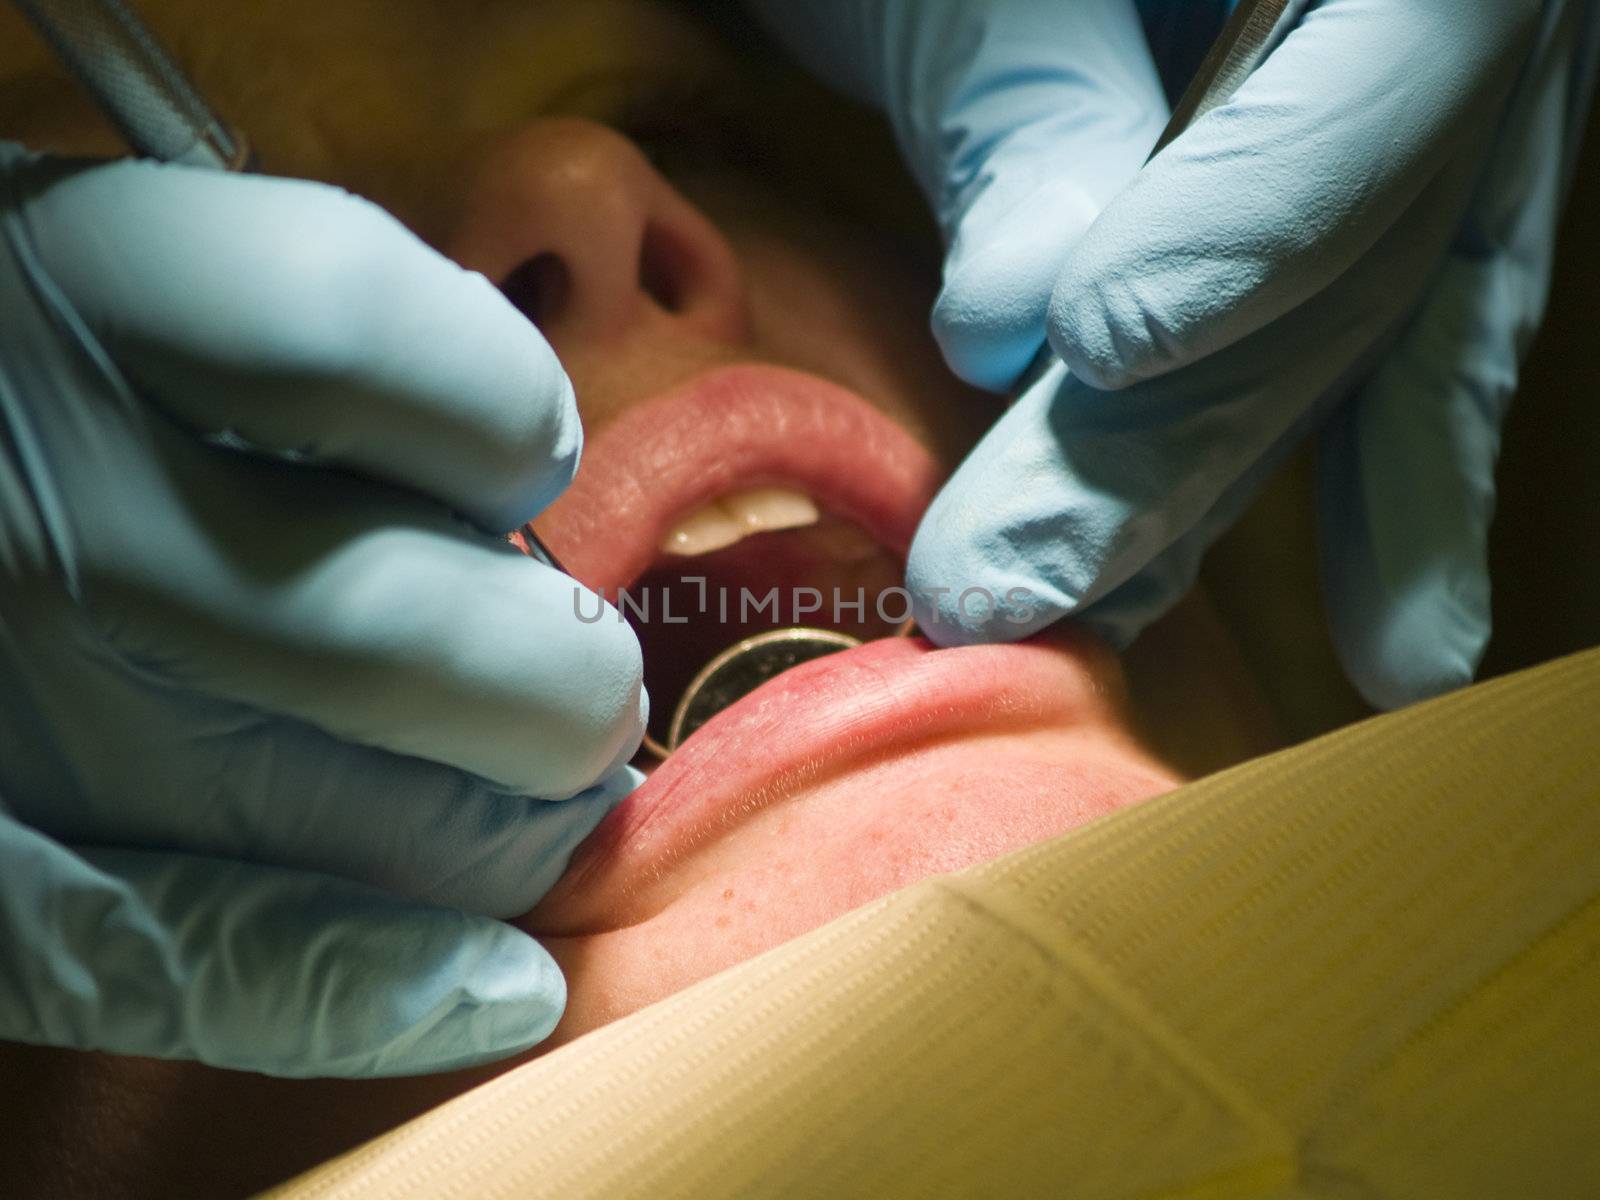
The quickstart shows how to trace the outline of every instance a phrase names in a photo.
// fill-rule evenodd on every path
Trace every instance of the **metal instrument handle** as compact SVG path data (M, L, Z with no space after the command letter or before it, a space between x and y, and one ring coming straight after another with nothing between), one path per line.
M1243 0L1224 27L1173 111L1173 115L1151 153L1152 159L1202 116L1229 100L1245 81L1297 22L1307 6L1308 0Z
M250 167L249 145L214 114L143 21L120 0L14 0L18 8L30 20L137 153L160 160L227 170L242 170Z

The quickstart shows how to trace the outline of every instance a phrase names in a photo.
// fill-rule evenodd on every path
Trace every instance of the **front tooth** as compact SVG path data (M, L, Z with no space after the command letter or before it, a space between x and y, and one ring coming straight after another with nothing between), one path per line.
M691 513L668 532L660 546L664 552L684 556L707 554L733 544L750 534L801 527L816 523L821 513L809 496L789 489L768 487L727 494Z
M815 524L820 518L820 512L812 499L803 493L785 488L767 487L723 496L718 502L728 515L749 533L795 528Z
M663 552L684 556L692 556L710 553L736 543L744 537L746 532L721 506L716 500L690 514L668 532L661 545Z

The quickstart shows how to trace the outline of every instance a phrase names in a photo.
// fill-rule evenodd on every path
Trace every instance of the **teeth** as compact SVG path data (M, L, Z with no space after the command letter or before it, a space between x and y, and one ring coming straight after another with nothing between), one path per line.
M751 490L723 497L718 502L742 528L751 533L802 527L816 523L821 517L814 500L802 493L782 488L770 487Z
M769 487L733 493L720 497L688 515L669 531L661 543L663 552L684 556L707 554L731 545L752 534L812 525L820 519L820 512L810 497L793 490Z
M745 536L745 532L722 507L719 501L714 501L685 518L666 535L661 544L662 551L683 556L707 554L737 542Z

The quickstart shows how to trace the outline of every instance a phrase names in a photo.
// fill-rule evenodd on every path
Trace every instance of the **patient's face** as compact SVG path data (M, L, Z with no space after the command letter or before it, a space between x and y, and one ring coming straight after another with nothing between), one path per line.
M900 617L877 599L900 582L903 555L934 489L998 412L998 401L964 389L944 367L926 329L935 258L835 212L829 196L700 145L687 165L672 137L647 150L608 126L569 116L503 120L492 136L440 131L473 151L452 150L443 178L376 169L352 146L336 178L380 180L371 197L408 217L448 255L494 280L550 341L573 380L587 435L577 482L536 524L542 537L582 582L611 594L625 586L658 606L656 620L638 622L659 735L687 679L716 652L762 624L832 625L864 639L884 638ZM1176 779L1131 733L1119 663L1086 634L1066 632L1022 646L935 651L919 639L887 639L805 666L760 690L696 734L592 835L555 891L524 921L567 969L570 1004L553 1046L924 876L986 860L1172 786ZM780 607L741 620L740 598L777 589ZM822 612L791 611L807 587L821 595ZM261 146L294 173L293 146ZM253 132L270 112L232 111ZM663 600L687 623L663 619Z
M427 24L435 7L413 0L367 16L397 23L375 56L301 72L306 55L331 52L309 10L240 38L260 49L249 69L200 77L276 169L349 183L400 214L448 255L494 280L551 342L573 380L587 435L577 482L536 524L542 536L581 581L612 594L623 586L657 605L655 621L638 621L659 734L688 677L718 650L761 625L809 623L879 641L794 670L726 712L692 738L584 843L557 889L525 920L567 969L570 1004L555 1045L917 879L995 857L1172 786L1177 777L1132 734L1120 663L1089 636L1069 631L1022 646L935 651L918 639L887 639L899 616L875 601L901 580L902 557L932 492L998 411L999 401L964 389L944 367L925 326L935 282L935 249L844 215L829 186L773 173L673 114L696 142L688 156L675 135L637 141L597 121L545 114L582 90L556 70L519 100L504 82L523 71L515 45L571 46L568 8L584 23L644 20L605 44L665 47L653 60L605 64L597 74L611 83L676 69L708 48L679 20L626 5L505 5L459 45L477 48L473 71L425 75L436 102L388 114L415 126L355 125L344 74L376 73L367 97L406 94L405 64L416 59L401 9ZM40 144L115 152L115 143L46 105ZM175 41L214 27L176 0L150 9ZM738 600L774 588L781 606L741 620ZM757 126L745 137L783 146L795 129ZM822 612L789 611L805 587L821 593ZM1185 667L1176 656L1162 666L1169 680ZM662 599L688 623L663 620ZM831 612L833 596L862 607ZM356 8L337 17L361 27Z
M926 331L933 261L833 210L831 188L778 183L733 155L700 154L686 167L594 122L536 114L596 107L557 97L588 94L561 81L549 48L575 45L569 27L615 29L598 44L643 47L646 61L600 71L605 86L696 59L700 42L673 16L622 29L624 3L484 5L466 30L444 3L300 4L230 9L230 20L265 23L246 38L257 58L237 71L201 35L219 31L217 10L196 0L153 0L148 9L166 34L192 31L201 83L250 132L274 169L350 184L398 213L445 252L492 277L547 335L573 380L588 439L576 485L537 522L542 536L582 581L601 589L642 584L689 623L639 622L655 706L669 710L687 674L749 625L699 618L683 576L705 577L708 591L805 587L867 596L864 615L777 613L875 638L895 623L872 613L875 593L900 582L900 559L932 491L998 409L951 378ZM569 1009L553 1046L917 879L995 857L1172 786L1177 777L1131 733L1121 664L1099 644L1071 631L1024 646L934 652L920 640L884 639L789 672L699 731L592 835L552 894L523 921L559 959L569 980ZM125 1140L187 1102L210 1113L202 1134L211 1162L261 1182L370 1133L480 1076L356 1085L271 1081L178 1064L99 1059L107 1078L123 1081ZM1233 682L1206 622L1179 621L1146 635L1163 696L1173 698L1216 762L1261 749L1251 701ZM115 152L115 143L72 116L74 93L28 84L11 97L45 96L40 131L6 130L37 145ZM265 1145L250 1120L230 1126L217 1115L245 1110L225 1097L254 1088L294 1127ZM433 102L383 111L377 97L412 97L425 85ZM778 143L801 131L777 126L753 131ZM147 1137L161 1146L177 1126L165 1124Z
M993 411L945 372L925 331L927 279L864 234L736 173L695 171L669 181L631 141L593 122L533 120L495 146L475 172L446 252L497 281L546 334L572 376L588 435L577 482L535 525L554 553L589 586L672 604L680 622L636 619L658 715L711 654L762 624L834 624L866 639L890 633L899 613L877 614L932 491ZM886 638L787 672L701 729L584 843L556 890L524 921L566 968L570 999L559 1043L919 878L983 861L1169 787L1175 780L1129 732L1118 662L1088 635L1067 632L1026 645L935 651L921 639ZM739 621L739 597L777 587L780 608ZM804 586L822 595L822 612L786 612ZM833 596L865 603L834 618ZM770 519L789 528L749 534Z

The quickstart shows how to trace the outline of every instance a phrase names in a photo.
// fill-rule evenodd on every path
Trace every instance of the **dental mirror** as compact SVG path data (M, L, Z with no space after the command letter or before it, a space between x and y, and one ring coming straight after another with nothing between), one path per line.
M688 684L674 712L665 744L647 736L643 746L662 760L669 756L682 742L708 720L790 667L863 644L861 640L845 633L807 627L792 627L772 630L744 639L715 656Z
M647 734L642 743L644 749L663 761L708 720L773 678L794 666L864 644L862 639L841 632L804 626L775 629L743 639L715 656L689 683L676 707L664 744ZM889 636L906 637L917 631L914 620L907 620Z

